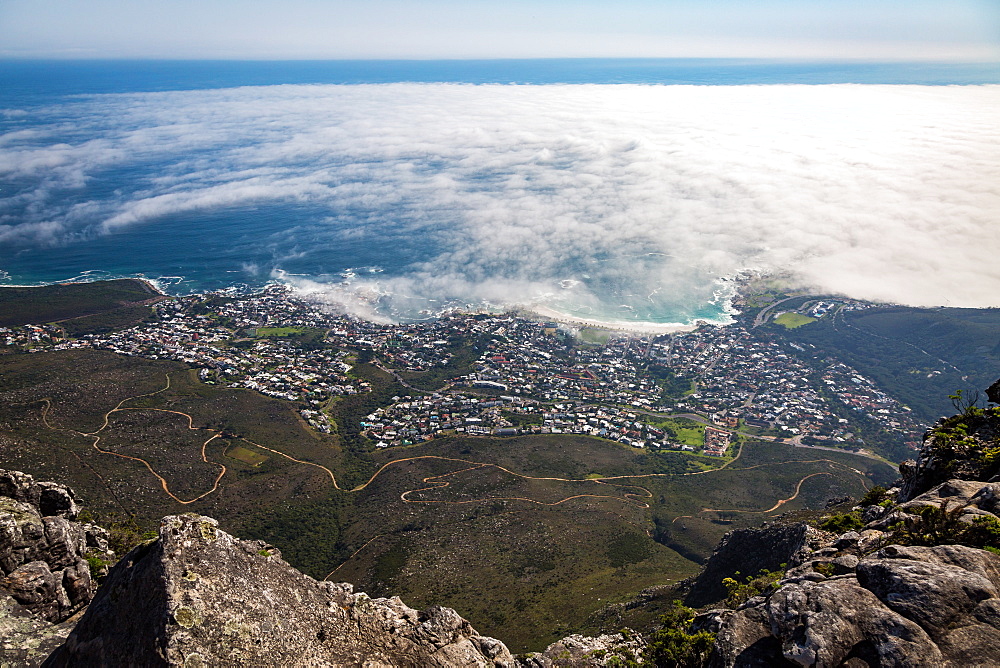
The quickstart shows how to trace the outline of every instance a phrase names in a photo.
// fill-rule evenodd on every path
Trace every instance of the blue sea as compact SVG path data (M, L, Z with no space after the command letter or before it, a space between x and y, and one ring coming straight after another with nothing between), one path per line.
M827 244L805 238L813 229L872 209L865 174L840 175L840 166L864 163L902 187L886 203L910 196L902 153L928 124L972 107L987 116L1000 74L998 64L821 63L727 60L571 60L250 62L206 61L0 61L0 284L32 284L141 275L178 294L280 281L361 316L399 320L430 317L443 309L534 305L543 311L602 322L685 324L727 320L734 279L751 272L785 270L803 286L837 289L839 279L818 275ZM972 131L996 128L978 116L961 119ZM831 195L829 180L819 189L826 169L845 191ZM802 194L779 202L775 192ZM870 148L886 136L896 144ZM930 116L913 115L922 104Z

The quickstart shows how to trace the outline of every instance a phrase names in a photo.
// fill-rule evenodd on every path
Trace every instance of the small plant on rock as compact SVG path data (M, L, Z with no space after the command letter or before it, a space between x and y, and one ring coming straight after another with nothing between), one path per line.
M724 578L722 583L728 593L724 603L729 607L734 609L751 598L773 589L775 584L783 577L786 564L781 564L779 570L773 571L763 569L755 576L747 576L743 581L733 578ZM739 571L734 575L739 576Z
M694 618L694 610L682 605L680 601L674 601L671 609L660 617L661 628L650 635L648 644L643 655L643 661L641 665L645 668L701 668L707 665L715 638L714 634L704 631L690 632L691 624Z
M934 546L948 544L959 544L979 548L1000 548L1000 519L989 516L978 516L973 518L971 522L963 520L961 516L968 505L959 505L951 509L946 501L940 506L928 505L913 509L914 515L906 518L891 527L891 541L906 545Z
M858 505L865 507L876 505L881 505L884 501L888 500L889 494L888 490L884 486L877 485L869 489Z
M819 528L833 533L840 534L861 529L864 525L858 513L852 512L843 514L834 515L821 523Z

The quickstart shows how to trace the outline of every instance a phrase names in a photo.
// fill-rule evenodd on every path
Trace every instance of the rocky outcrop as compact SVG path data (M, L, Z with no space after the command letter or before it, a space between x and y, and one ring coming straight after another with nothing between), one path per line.
M726 591L722 583L723 579L737 574L754 575L763 570L775 571L794 561L803 550L808 551L810 546L816 547L823 534L803 523L766 525L757 529L739 529L726 533L694 582L685 601L687 605L698 607L726 598Z
M46 661L46 666L111 665L386 666L515 666L515 660L501 641L479 635L468 622L451 609L436 606L420 612L408 607L397 598L372 599L362 593L354 593L351 585L317 581L288 565L274 548L259 541L242 541L218 529L215 519L193 515L164 517L158 539L127 554L112 570L87 611L65 643Z
M37 482L30 476L21 472L0 470L0 665L38 666L68 635L75 621L75 615L90 601L96 589L87 557L110 561L114 556L108 549L106 532L98 527L73 521L78 517L78 501L72 489L52 482Z
M53 624L45 621L30 612L8 595L0 594L0 666L38 666L48 657L50 653L63 643L73 627L75 618L59 624Z
M711 666L812 666L816 667L859 666L912 666L945 667L994 666L1000 663L1000 557L987 551L956 545L929 547L888 546L860 560L852 573L829 577L799 568L770 595L752 599L735 611L716 611L719 631Z
M49 482L35 482L31 476L19 472L0 470L0 572L0 592L7 594L27 611L49 622L61 622L87 605L96 591L87 557L97 555L110 559L106 532L101 528L74 522L78 514L77 500L72 488Z
M1000 472L1000 460L986 455L990 449L1000 443L1000 418L994 410L981 410L973 408L965 413L948 418L942 418L927 432L916 460L907 460L900 465L902 480L899 500L905 502L948 480L963 480L984 481L996 478ZM1000 380L987 390L991 397L1000 395Z
M996 544L1000 530L1000 483L975 479L990 473L996 462L993 454L1000 445L999 412L990 409L943 420L927 434L919 459L901 467L904 479L898 505L887 503L860 509L864 528L824 540L792 555L789 569L773 589L749 600L735 610L716 610L702 615L695 623L718 633L711 661L711 666L792 666L827 667L894 666L963 667L1000 665L1000 554L970 546ZM736 554L745 548L746 542L728 547Z

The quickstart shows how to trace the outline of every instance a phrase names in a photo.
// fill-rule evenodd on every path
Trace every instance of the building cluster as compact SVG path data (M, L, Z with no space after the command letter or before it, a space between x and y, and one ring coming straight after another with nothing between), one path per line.
M828 359L818 364L736 324L656 337L616 337L602 345L581 345L553 323L540 323L513 315L451 314L418 323L391 325L325 313L284 286L275 285L251 294L228 290L161 301L154 320L124 331L64 340L58 327L33 325L0 329L0 343L29 350L89 347L155 359L171 359L197 366L204 382L254 390L273 397L299 402L302 417L319 432L333 429L324 410L332 397L369 391L369 386L351 373L351 356L368 349L381 364L397 372L424 372L451 366L458 351L475 362L443 380L438 393L400 397L369 415L360 426L380 446L408 444L443 433L510 435L521 433L575 433L611 439L638 447L681 448L662 427L663 413L698 413L720 426L705 433L705 452L722 456L730 445L731 430L757 429L795 440L807 437L835 443L855 443L850 417L861 413L891 430L918 435L919 429L908 410L851 367ZM834 305L821 301L812 306L810 314L822 318Z
M513 317L493 319L479 323L479 331L489 339L486 351L479 359L474 372L456 379L456 384L477 387L491 387L543 401L570 401L650 408L659 400L661 391L654 378L641 372L637 361L629 351L642 346L631 339L614 340L602 347L589 348L574 345L571 340L557 334L556 326Z
M445 395L395 397L392 405L377 409L360 422L364 434L376 442L377 447L407 445L443 434L510 436L521 434L575 434L592 436L620 442L639 448L695 449L673 440L669 431L648 423L640 414L612 407L572 402L549 404L510 395L486 397L454 393ZM715 454L721 457L729 443L727 439L721 452ZM730 437L728 432L716 430Z
M900 432L906 434L914 444L919 444L922 427L912 415L909 407L904 406L894 398L879 389L872 380L862 375L846 364L832 360L827 360L829 365L822 372L821 380L840 401L853 410L879 422L887 430Z
M35 351L47 348L62 340L62 332L58 327L51 325L36 325L31 324L15 327L0 327L0 345L17 348L22 350Z
M246 295L225 291L211 294L207 300L204 295L184 297L156 304L157 318L153 321L114 333L85 335L77 339L54 341L48 348L59 349L90 347L109 350L125 355L174 360L200 367L199 376L205 382L255 390L272 397L320 406L332 397L368 391L369 385L364 381L351 377L347 350L334 350L321 346L308 349L287 339L269 338L252 338L266 328L289 328L305 331L316 329L323 338L329 317L294 296L288 289L281 286L271 286L262 292ZM320 431L330 431L330 423L324 415L305 417Z
M785 351L778 342L753 336L742 325L734 324L724 327L702 328L695 332L673 337L670 344L654 344L654 354L682 377L694 379L696 390L675 402L675 408L715 415L717 420L738 418L751 427L777 430L785 435L806 437L835 442L849 442L856 439L849 421L832 401L834 397L877 421L888 430L895 430L910 436L919 435L919 427L907 408L876 388L875 383L845 364L823 361L819 367Z

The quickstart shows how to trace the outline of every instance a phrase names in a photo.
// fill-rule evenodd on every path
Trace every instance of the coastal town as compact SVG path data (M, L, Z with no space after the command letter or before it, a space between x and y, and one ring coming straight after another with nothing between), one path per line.
M638 448L697 451L715 457L725 456L738 437L751 436L789 444L864 449L857 425L862 418L915 444L921 430L908 409L844 362L799 355L782 342L754 335L752 325L737 323L658 335L608 333L601 342L585 342L577 328L515 314L453 313L416 323L382 324L328 312L280 284L250 293L233 290L165 299L154 305L155 317L135 327L109 333L67 337L58 325L33 325L0 329L0 345L32 352L78 348L106 349L118 354L179 361L195 367L202 382L250 390L294 403L311 428L328 433L337 429L329 408L341 397L370 392L370 382L352 371L359 358L391 374L405 389L356 424L374 447L402 446L448 434L511 436L519 434L579 434L617 441ZM821 318L834 304L819 302L809 314ZM441 381L418 387L410 383L432 377Z

